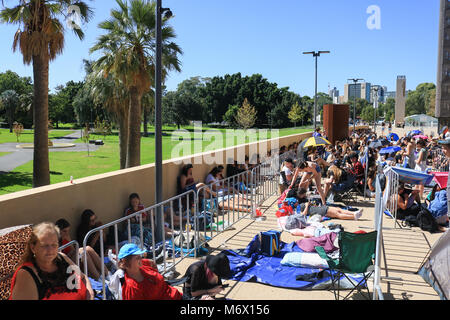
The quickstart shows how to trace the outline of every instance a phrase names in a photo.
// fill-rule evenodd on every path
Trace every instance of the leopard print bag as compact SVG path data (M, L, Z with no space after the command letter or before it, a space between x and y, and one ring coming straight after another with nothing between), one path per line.
M30 225L11 228L0 230L0 300L5 300L9 299L11 286L11 280L14 273L20 262L20 260L25 251L27 243L30 238L32 230L32 226Z

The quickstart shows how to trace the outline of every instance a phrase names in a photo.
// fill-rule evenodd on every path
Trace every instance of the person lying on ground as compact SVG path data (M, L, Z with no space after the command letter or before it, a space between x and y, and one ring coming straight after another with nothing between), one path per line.
M317 214L323 217L326 217L343 220L359 220L363 213L363 209L359 209L358 211L353 211L345 210L341 208L337 207L323 205L321 206L315 206L311 204L311 201L307 201L309 202L299 204L302 216L307 216L307 215L311 216ZM306 193L299 193L298 196L300 199L306 197Z
M221 253L215 256L209 255L203 260L194 263L189 266L184 276L187 278L183 288L183 294L185 299L190 300L206 300L215 299L215 296L224 290L222 279L227 279L230 275L229 259L225 254Z

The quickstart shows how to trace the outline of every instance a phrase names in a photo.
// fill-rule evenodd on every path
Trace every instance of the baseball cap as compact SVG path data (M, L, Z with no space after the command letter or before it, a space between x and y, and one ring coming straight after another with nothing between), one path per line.
M450 137L449 137L444 140L439 140L438 143L441 144L447 145L450 144Z
M141 255L147 252L146 251L139 248L136 244L130 243L128 244L123 245L119 251L118 258L119 260L131 255Z

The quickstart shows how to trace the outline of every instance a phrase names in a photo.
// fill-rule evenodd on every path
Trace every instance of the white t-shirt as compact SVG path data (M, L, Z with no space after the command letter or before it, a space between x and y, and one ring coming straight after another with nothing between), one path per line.
M293 175L293 173L288 167L284 166L282 170L285 173L286 177L290 175ZM284 183L283 178L280 174L280 184L283 184ZM290 183L291 181L289 180L286 182Z

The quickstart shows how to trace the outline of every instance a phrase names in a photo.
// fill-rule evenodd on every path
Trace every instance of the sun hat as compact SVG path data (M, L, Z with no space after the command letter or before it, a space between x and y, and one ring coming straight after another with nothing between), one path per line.
M139 248L136 244L131 243L123 245L119 251L118 258L119 260L131 255L141 255L147 252L146 250L143 250Z
M225 279L229 277L231 272L230 270L229 261L228 257L225 254L221 253L219 254L214 256L210 255L206 258L206 264L208 268L209 269L220 278L225 278Z

